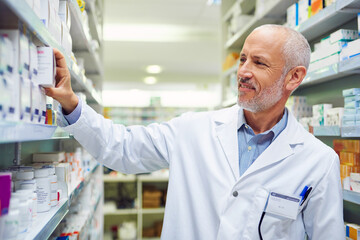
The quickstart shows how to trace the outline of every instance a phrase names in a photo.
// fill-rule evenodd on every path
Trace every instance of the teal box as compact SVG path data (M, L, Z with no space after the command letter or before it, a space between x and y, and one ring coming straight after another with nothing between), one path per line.
M344 89L342 92L343 96L345 97L347 96L360 95L360 88L353 88L349 89Z
M354 115L358 113L357 110L359 109L345 108L344 111L344 115Z
M356 120L356 116L358 115L343 115L343 119L342 117L343 121L355 121Z
M344 108L354 108L352 109L356 108L359 108L360 106L360 101L352 101L348 102L344 104Z
M342 126L353 126L357 123L356 122L355 120L344 120L343 118L342 122Z

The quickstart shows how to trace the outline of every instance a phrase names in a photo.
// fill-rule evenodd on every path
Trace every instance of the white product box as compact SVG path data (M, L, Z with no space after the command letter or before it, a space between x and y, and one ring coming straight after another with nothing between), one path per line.
M342 120L344 113L344 108L338 107L340 108L332 108L327 110L325 114L324 123L325 126L341 126Z
M50 19L48 29L51 34L58 43L61 44L61 22L60 17L56 14L54 8L50 9Z
M326 111L332 108L332 104L316 104L318 105L314 105L312 106L313 116L316 117L320 116L323 117L326 113Z
M29 39L25 36L22 34L20 34L20 45L19 64L19 73L25 78L29 78L30 68L30 56Z
M63 47L67 56L71 56L72 48L72 39L68 28L64 22L62 22L61 25L61 30L62 28L61 35L61 44Z
M58 163L65 161L65 152L48 152L46 153L34 153L32 157L32 161L34 162L51 163L56 162L60 162Z
M56 15L59 13L59 0L50 0L52 3L52 5L55 11Z
M324 126L324 117L322 116L313 116L312 119L312 126L316 127L320 126Z
M47 29L49 26L50 16L51 10L50 12L51 6L51 4L49 0L40 0L40 8L41 6L40 13L40 19L44 24Z
M287 9L287 23L290 28L295 28L298 24L298 3L296 3L292 5Z
M36 82L36 80L38 73L38 62L37 47L34 43L30 43L30 79Z
M33 123L39 123L41 118L40 117L40 86L32 81L31 84L31 97L32 111L32 115L31 119Z
M40 112L40 124L45 124L46 122L46 98L47 98L44 92L40 86L40 104L39 108Z
M330 42L333 43L338 41L343 40L351 41L359 38L358 31L356 30L342 29L340 29L330 34Z
M55 61L53 50L51 47L39 47L37 48L38 56L38 75L37 82L40 86L47 87L55 87L56 62Z
M309 17L309 0L299 0L298 3L298 23L299 25L306 21Z
M24 61L26 57L20 56L22 52L25 54L25 51L20 50L21 45L27 45L25 44L20 44L21 40L21 34L19 30L8 30L0 29L0 35L7 35L9 39L12 43L13 67L11 76L7 76L7 84L9 89L11 89L11 96L10 105L8 110L8 114L6 117L7 120L14 121L20 121L20 79L19 69L23 72ZM20 58L23 62L21 68L20 65ZM23 38L22 42L25 43Z
M360 39L359 39L349 42L345 45L344 46L340 54L340 60L343 61L355 56L359 54L360 52Z
M0 33L0 75L7 74L11 74L13 73L14 65L14 58L15 58L13 50L13 45L7 34L1 35Z
M10 119L12 114L10 112L11 103L13 90L13 85L11 82L12 80L9 75L0 75L0 119Z
M20 79L20 120L27 122L31 122L31 118L32 114L31 109L31 83L30 79L26 78L25 78L21 76Z
M58 14L61 20L67 25L68 29L70 29L71 25L71 17L69 5L69 2L65 0L60 0L59 5L59 14Z

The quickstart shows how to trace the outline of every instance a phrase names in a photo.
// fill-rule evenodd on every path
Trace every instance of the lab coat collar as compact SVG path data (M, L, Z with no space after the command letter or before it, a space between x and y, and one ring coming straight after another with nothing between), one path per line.
M239 156L238 147L237 130L243 119L243 109L236 105L233 107L216 112L213 119L214 119L216 126L216 133L222 148L225 154L230 167L231 167L236 182L240 177L239 170ZM303 131L293 115L289 110L288 113L288 121L286 127L274 141L255 161L241 177L243 178L252 173L284 159L294 153L293 149L295 145L304 143L304 138Z

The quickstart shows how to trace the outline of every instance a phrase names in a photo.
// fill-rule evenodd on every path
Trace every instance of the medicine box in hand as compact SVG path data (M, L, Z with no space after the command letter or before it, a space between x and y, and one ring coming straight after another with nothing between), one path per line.
M39 85L43 87L55 87L56 62L55 59L53 51L54 50L50 47L39 47L37 48L38 56L38 75L37 80L36 80Z

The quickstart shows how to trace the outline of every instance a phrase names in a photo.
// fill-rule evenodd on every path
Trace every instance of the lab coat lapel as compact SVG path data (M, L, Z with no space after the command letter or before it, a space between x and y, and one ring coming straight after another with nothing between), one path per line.
M300 128L300 127L295 118L289 111L288 122L286 127L274 141L269 146L254 162L241 177L241 179L252 173L261 169L265 168L282 160L290 156L294 153L293 147L298 144L302 144L304 140L303 139L304 137Z
M234 176L235 181L239 178L239 159L238 148L237 127L238 115L239 107L235 106L227 110L228 112L219 111L214 120L215 120L216 128L215 128L217 136L223 151L226 156L229 166L230 166Z

